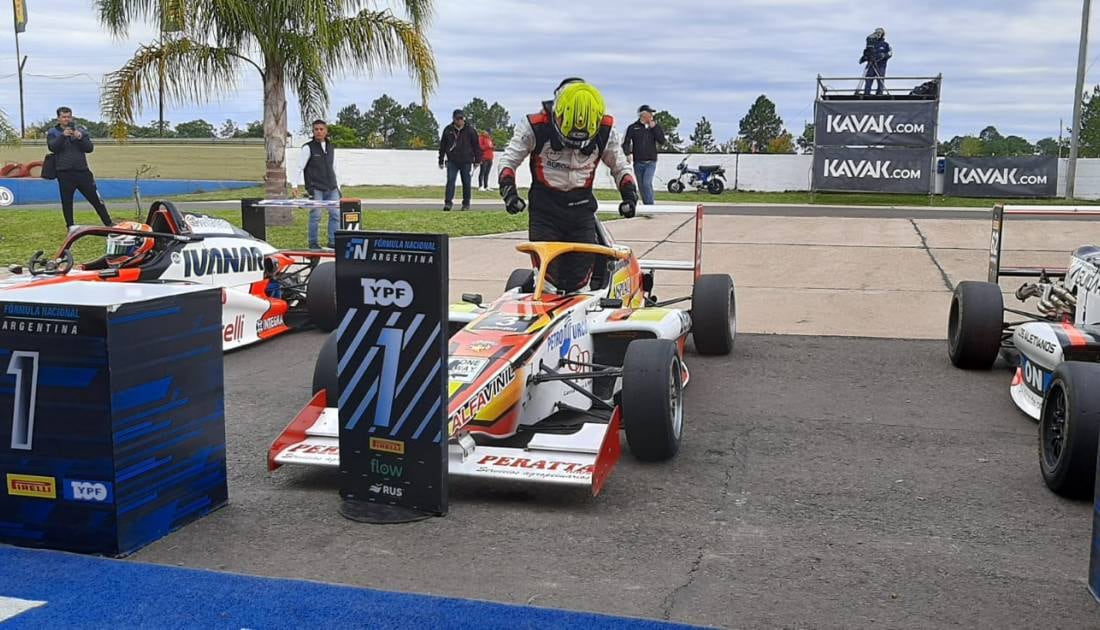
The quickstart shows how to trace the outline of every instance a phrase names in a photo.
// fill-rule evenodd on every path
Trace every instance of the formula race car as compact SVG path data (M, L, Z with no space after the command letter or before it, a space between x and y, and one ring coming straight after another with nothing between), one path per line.
M67 282L178 282L210 285L222 288L223 348L227 350L247 345L311 324L328 331L337 326L335 297L335 264L322 262L333 257L332 251L280 251L222 219L196 214L182 214L171 202L156 201L151 206L145 223L122 222L112 227L78 227L69 233L57 254L49 259L39 250L26 265L11 265L12 276L0 281L1 291L16 291L24 287ZM90 252L94 259L76 264L74 256Z
M668 460L678 452L684 427L683 389L691 378L683 358L689 333L699 354L724 355L732 351L736 330L734 282L728 274L701 275L701 206L688 210L697 214L695 261L638 260L629 248L615 244L603 226L598 224L599 244L540 242L518 244L517 249L531 257L533 267L513 270L499 299L483 305L481 295L463 295L464 302L450 307L448 436L450 474L455 476L581 486L597 495L620 454L620 428L634 456L645 461ZM338 399L336 334L331 335L319 354L313 378L314 397L272 445L267 458L271 470L283 464L339 465L337 409L332 403ZM547 272L560 257L578 254L593 255L597 271L582 291L562 291L555 288ZM691 296L660 301L653 293L655 270L693 271L695 278ZM671 308L690 299L691 309ZM672 211L663 207L644 212Z
M1017 407L1039 423L1039 457L1042 476L1049 489L1068 497L1091 497L1095 482L1100 411L1100 255L1100 247L1081 246L1072 253L1069 268L1005 267L1001 265L1002 234L1005 216L1100 216L1099 210L1074 208L1051 210L1040 207L998 206L994 208L988 281L962 281L955 289L950 308L948 331L949 354L953 365L965 369L990 369L1000 355L1014 370L1009 392ZM1005 306L999 280L1003 277L1032 277L1014 292L1020 302L1034 300L1036 313ZM1017 321L1006 321L1011 314Z

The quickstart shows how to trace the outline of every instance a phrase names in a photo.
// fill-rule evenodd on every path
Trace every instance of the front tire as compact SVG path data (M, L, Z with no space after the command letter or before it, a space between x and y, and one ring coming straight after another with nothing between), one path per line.
M1048 488L1057 494L1070 498L1092 498L1096 476L1098 437L1100 430L1100 388L1096 387L1100 379L1100 365L1071 361L1063 363L1055 370L1050 388L1044 397L1039 426L1039 456L1041 473Z
M736 312L735 289L732 277L727 274L705 274L700 276L693 286L691 315L692 323L692 333L696 351L705 355L728 355L732 350L736 333Z
M950 309L948 327L948 348L951 361L957 368L989 370L997 358L1001 346L1003 323L1003 297L999 286L993 283L976 281L962 281L956 288L953 294Z
M707 185L707 189L711 194L716 195L720 194L724 191L725 187L725 183L720 178L714 177L708 181Z
M662 461L672 458L678 451L683 431L683 391L682 368L675 341L664 339L640 339L629 343L624 358L621 397L622 420L629 448L636 458L642 461Z
M336 333L330 333L327 337L321 348L316 361L312 381L312 391L314 395L322 390L327 390L328 406L335 407L339 394L338 371L337 373L338 359L337 337Z
M334 330L339 324L339 315L337 311L336 296L336 267L334 263L324 263L316 266L311 272L307 283L306 304L310 321L319 329L326 332Z
M667 183L667 188L670 193L674 193L678 194L684 191L685 187L682 181L678 179L672 179Z

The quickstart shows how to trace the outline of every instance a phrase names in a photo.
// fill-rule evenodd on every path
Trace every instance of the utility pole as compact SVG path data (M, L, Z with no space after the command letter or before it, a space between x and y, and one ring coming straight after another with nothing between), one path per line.
M1089 22L1091 0L1083 0L1081 29L1078 58L1078 64L1074 97L1074 102L1071 140L1067 176L1066 197L1072 199L1075 195L1076 164L1078 155L1081 122L1082 99L1084 90Z
M25 56L21 56L19 38L19 34L25 31L27 19L25 0L13 0L13 7L15 42L15 47L17 62L17 69L19 93L20 113L20 138L24 138L26 134L25 123L25 113L23 72L27 58Z

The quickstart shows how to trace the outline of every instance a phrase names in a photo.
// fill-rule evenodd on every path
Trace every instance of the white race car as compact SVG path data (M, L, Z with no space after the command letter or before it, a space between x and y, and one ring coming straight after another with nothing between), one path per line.
M948 325L949 354L953 365L965 369L990 369L1000 355L1014 370L1009 392L1016 406L1039 424L1040 469L1046 485L1061 496L1092 497L1096 472L1098 436L1100 426L1100 247L1082 245L1071 254L1069 268L1006 267L1001 265L1003 225L1005 215L1046 216L1100 216L1100 211L1091 209L996 206L994 210L988 281L963 281L956 287L951 303ZM1003 277L1036 278L1015 290L1015 297L1022 302L1034 299L1036 313L1005 306L999 281Z
M223 349L227 350L249 345L310 324L329 331L338 324L335 301L335 268L331 251L282 251L219 218L180 212L170 201L153 202L144 225L126 221L114 227L81 227L69 233L57 254L48 259L39 250L26 265L10 266L13 275L0 282L0 291L16 291L24 287L70 282L179 282L209 285L222 288ZM78 264L74 261L74 253L94 252L92 260ZM111 247L119 245L126 249L112 252Z
M484 305L480 295L468 295L450 309L448 426L450 475L475 478L579 486L598 493L620 455L620 427L635 458L650 461L668 460L678 452L684 427L683 390L690 377L683 358L689 334L699 353L721 355L731 352L736 330L733 278L724 274L701 274L701 206L687 211L697 215L695 261L638 260L629 248L614 243L608 233L597 223L600 245L551 242L521 244L516 249L531 256L533 267L513 270L502 297ZM339 466L337 336L333 333L322 348L314 371L313 398L273 443L268 454L269 469L289 464ZM560 255L595 254L599 271L585 291L558 291L547 280L547 269ZM660 301L653 295L654 269L691 271L696 276L691 296ZM388 455L405 452L393 433L379 436L379 452ZM397 486L406 482L396 475L387 482ZM690 309L672 307L690 299Z

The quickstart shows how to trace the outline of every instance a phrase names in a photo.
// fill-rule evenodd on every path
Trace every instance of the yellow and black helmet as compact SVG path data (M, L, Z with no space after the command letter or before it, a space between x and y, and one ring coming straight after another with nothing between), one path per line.
M589 144L596 136L606 111L604 100L599 91L589 83L578 81L565 84L555 93L551 115L553 126L566 146L573 148L582 148Z

